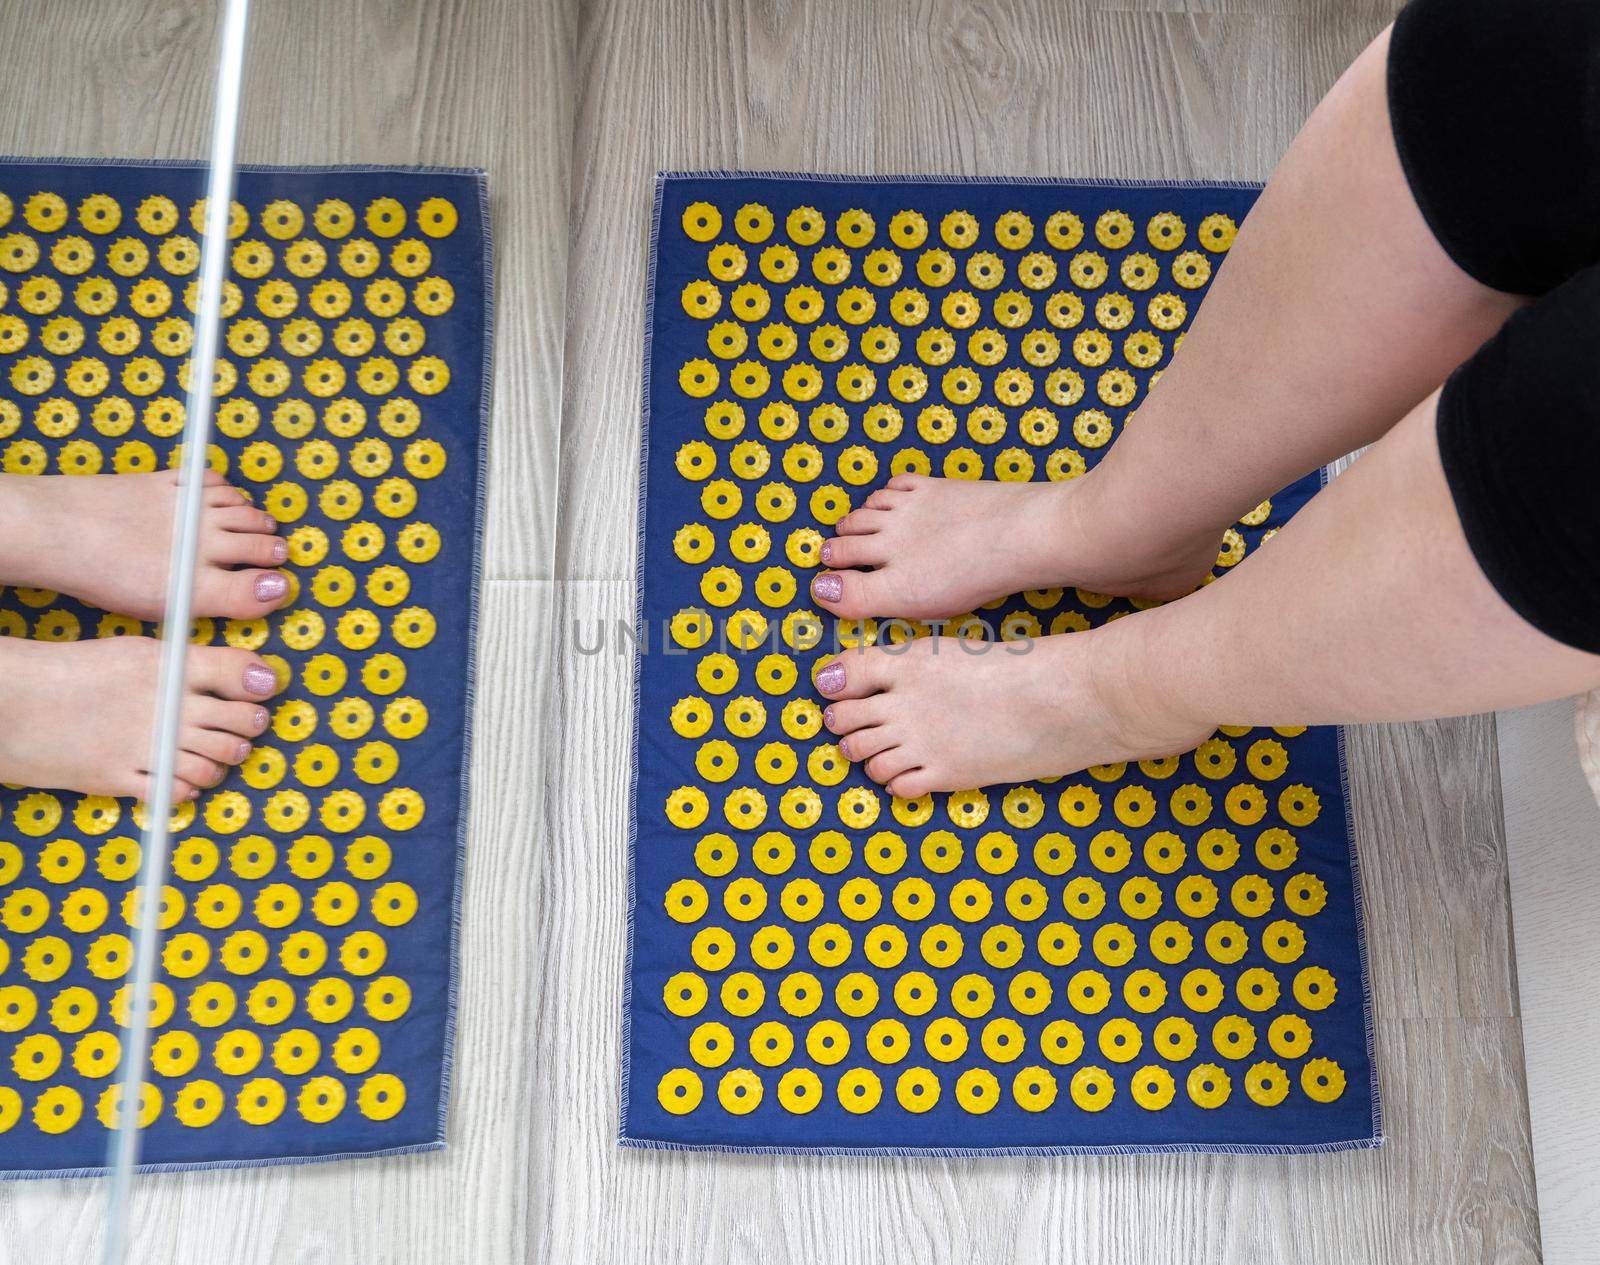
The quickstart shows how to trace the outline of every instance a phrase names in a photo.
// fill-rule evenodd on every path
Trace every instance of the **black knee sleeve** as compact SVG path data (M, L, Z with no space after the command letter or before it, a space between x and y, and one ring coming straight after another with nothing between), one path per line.
M1437 416L1438 440L1445 473L1466 538L1486 577L1513 609L1550 637L1591 653L1600 653L1600 265L1586 269L1517 314L1445 383Z
M1600 259L1600 0L1413 0L1395 20L1388 60L1388 95L1393 134L1413 196L1441 245L1462 270L1492 288L1516 294L1540 295Z

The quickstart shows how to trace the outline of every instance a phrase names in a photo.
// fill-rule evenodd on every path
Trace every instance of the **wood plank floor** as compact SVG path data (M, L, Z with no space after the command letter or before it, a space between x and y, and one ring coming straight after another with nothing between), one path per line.
M1317 98L1394 10L1388 0L850 0L259 0L245 157L265 161L412 161L487 166L500 264L493 467L481 701L453 1149L420 1159L153 1179L140 1186L141 1260L164 1262L973 1262L1529 1262L1539 1255L1492 725L1484 720L1355 731L1350 745L1391 1145L1380 1151L1303 1160L1191 1157L947 1162L771 1159L621 1152L616 1146L618 1005L623 958L629 663L621 654L577 655L572 630L631 618L644 263L653 175L661 167L1264 179ZM14 0L0 8L0 69L26 68L62 91L0 93L0 149L36 153L194 154L202 150L212 34L185 0ZM0 1265L48 1265L91 1258L102 1191L94 1182L0 1187Z

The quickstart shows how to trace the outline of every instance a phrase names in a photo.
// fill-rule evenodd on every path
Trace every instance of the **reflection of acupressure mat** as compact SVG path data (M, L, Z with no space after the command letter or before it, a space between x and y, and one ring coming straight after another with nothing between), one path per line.
M454 946L479 548L490 286L483 177L467 171L246 169L239 176L212 460L284 524L294 600L267 622L196 621L194 641L256 648L283 678L268 730L242 771L177 814L143 1116L145 1164L158 1167L287 1162L441 1146L453 1025ZM68 474L156 469L173 464L182 426L204 171L190 165L17 163L0 164L0 467L9 473ZM98 1168L115 1118L142 813L133 803L0 788L0 1175L42 1175ZM156 631L47 592L0 590L0 634L55 641Z
M640 655L622 1137L627 1144L762 1149L990 1151L1101 1149L1317 1150L1376 1144L1380 1131L1339 732L1223 730L1194 754L1031 785L895 802L837 755L808 680L834 644L925 633L904 625L818 623L806 591L828 526L899 470L1006 479L1070 478L1092 465L1170 357L1255 194L1246 188L685 176L662 178L652 240L641 539ZM954 622L953 632L1017 637L1086 628L1131 609L1094 593L1030 592ZM1239 562L1316 489L1312 478L1273 498L1227 534L1218 570Z

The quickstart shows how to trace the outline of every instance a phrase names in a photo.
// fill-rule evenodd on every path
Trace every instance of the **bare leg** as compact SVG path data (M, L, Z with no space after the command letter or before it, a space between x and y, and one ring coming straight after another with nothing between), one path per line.
M1282 725L1431 718L1534 703L1600 686L1600 659L1541 634L1507 606L1483 576L1466 543L1443 475L1435 434L1436 394L1422 404L1227 578L1177 602L1129 616L1093 631L1043 638L1025 654L965 655L950 639L926 639L900 655L882 649L839 656L844 671L817 680L831 700L826 722L873 777L901 797L1073 771L1085 766L1188 750L1217 724Z
M999 595L1060 585L1165 599L1190 591L1212 566L1222 531L1270 494L1327 461L1373 441L1445 379L1522 301L1473 281L1444 254L1414 203L1391 137L1385 87L1387 30L1357 59L1311 116L1240 231L1178 356L1094 472L1065 484L1014 484L900 477L840 523L812 592L821 605L839 615L931 617L961 614Z
M1110 676L1114 692L1163 701L1161 712L1254 725L1383 722L1466 714L1540 702L1600 686L1600 658L1551 639L1516 614L1490 585L1467 546L1443 474L1435 432L1435 394L1310 503L1274 540L1236 569L1235 575L1182 601L1117 623L1126 627ZM1185 665L1172 663L1180 646Z

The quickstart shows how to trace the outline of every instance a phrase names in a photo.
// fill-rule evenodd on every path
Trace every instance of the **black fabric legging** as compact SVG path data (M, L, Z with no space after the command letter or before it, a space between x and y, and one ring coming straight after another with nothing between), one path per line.
M1444 470L1466 538L1486 577L1514 610L1549 637L1600 654L1600 0L1415 0L1396 18L1389 51L1388 94L1393 134L1413 196L1442 247L1464 271L1490 288L1535 298L1446 381L1436 424Z

